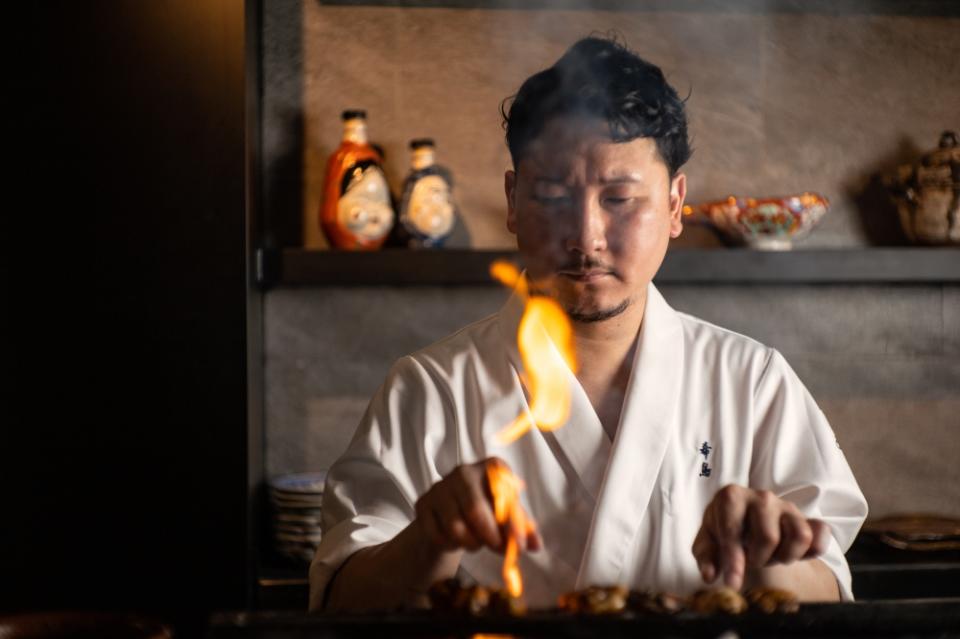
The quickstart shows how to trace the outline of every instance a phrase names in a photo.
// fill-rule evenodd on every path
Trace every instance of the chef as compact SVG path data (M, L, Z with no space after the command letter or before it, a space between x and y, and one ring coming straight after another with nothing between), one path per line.
M523 507L537 526L518 535L525 600L534 607L554 605L558 594L593 585L624 584L634 588L687 593L710 584L733 587L770 586L791 589L803 600L852 599L851 578L844 556L867 513L866 503L823 413L780 353L753 340L672 309L652 283L671 239L679 236L687 178L679 170L690 154L684 106L660 70L613 41L589 37L576 43L551 67L527 79L505 112L506 135L514 166L505 175L508 229L516 235L532 291L556 299L571 319L578 369L565 369L572 397L567 423L552 432L532 429L512 444L500 445L496 434L530 408L524 367L515 342L524 300L515 294L500 312L395 363L370 404L347 450L329 471L323 505L323 538L310 569L310 608L360 611L418 604L432 583L453 576L490 585L499 584L506 535L519 534L495 523L486 469L503 464L524 481Z

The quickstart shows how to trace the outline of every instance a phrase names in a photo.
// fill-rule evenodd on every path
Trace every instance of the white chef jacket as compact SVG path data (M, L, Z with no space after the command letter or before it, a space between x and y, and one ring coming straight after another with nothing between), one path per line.
M868 507L825 416L780 353L751 339L673 310L651 283L619 426L612 442L577 379L568 369L573 404L566 424L550 433L533 429L508 447L497 444L496 434L529 408L522 381L523 367L515 342L524 301L515 294L501 311L395 363L370 404L347 450L328 472L323 503L323 537L311 567L311 601L319 601L339 566L358 549L390 540L415 518L415 501L457 466L497 455L525 482L522 503L537 523L545 547L520 557L525 599L534 607L554 605L558 594L591 585L624 584L634 588L687 593L704 586L691 551L705 508L718 489L730 483L768 490L829 525L832 535L823 560L836 575L843 599L852 599L850 572L844 556L866 516ZM481 584L501 584L502 556L485 549L464 555L460 569Z

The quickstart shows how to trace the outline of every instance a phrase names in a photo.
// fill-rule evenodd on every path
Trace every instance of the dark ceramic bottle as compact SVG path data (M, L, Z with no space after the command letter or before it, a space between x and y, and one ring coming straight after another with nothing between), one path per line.
M436 163L434 140L427 138L411 140L411 170L405 181L400 205L399 226L401 243L411 248L439 248L448 239L457 223L458 214L452 195L453 182L449 171Z

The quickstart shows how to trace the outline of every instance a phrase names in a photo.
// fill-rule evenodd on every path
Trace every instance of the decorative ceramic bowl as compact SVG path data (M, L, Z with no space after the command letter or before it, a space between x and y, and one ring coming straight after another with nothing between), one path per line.
M755 198L730 196L726 199L685 206L683 212L687 221L706 223L715 229L729 241L761 250L791 250L793 239L798 239L807 235L829 208L829 201L817 193L806 192L801 194L785 197Z

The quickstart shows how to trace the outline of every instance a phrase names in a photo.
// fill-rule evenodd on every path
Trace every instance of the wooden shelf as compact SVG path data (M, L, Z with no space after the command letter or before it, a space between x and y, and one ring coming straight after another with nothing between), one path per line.
M500 9L525 10L587 10L649 12L665 11L709 13L766 14L775 13L800 14L811 13L823 15L896 15L952 17L958 15L958 8L953 0L528 0L521 2L514 0L321 0L320 5L357 7L366 6L415 8Z
M674 284L703 283L809 284L838 283L939 283L960 281L960 248L870 248L860 249L802 250L775 252L734 249L679 250L668 252L667 257L655 281Z
M831 250L803 250L771 252L742 249L679 249L669 251L655 281L661 284L812 284L877 283L930 284L960 282L960 248L908 248L904 247ZM506 259L520 264L519 254L514 251L432 250L419 251L396 249L373 252L353 252L284 249L276 251L259 251L257 263L258 279L263 287L334 286L382 286L497 285L488 274L489 266L495 259Z

